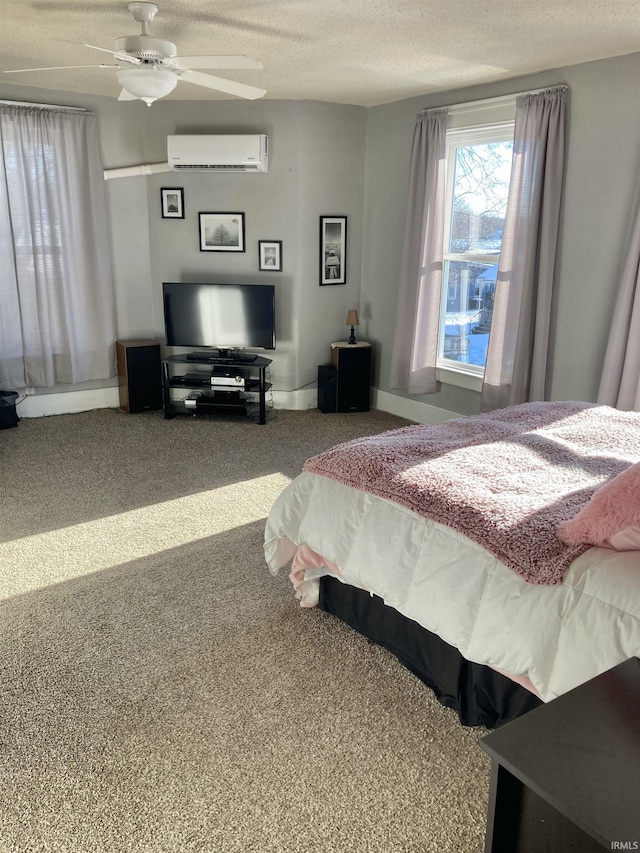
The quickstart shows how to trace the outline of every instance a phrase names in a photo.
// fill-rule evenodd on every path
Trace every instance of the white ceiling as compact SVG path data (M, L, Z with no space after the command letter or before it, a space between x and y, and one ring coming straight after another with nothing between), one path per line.
M490 82L534 72L640 51L640 0L156 0L161 8L149 34L175 42L181 55L242 53L262 62L265 70L213 72L267 90L266 98L319 100L370 106L437 91ZM90 65L113 61L107 54L82 46L82 42L111 49L115 38L141 32L122 0L0 0L0 70L65 65ZM90 68L1 75L2 86L21 85L117 97L120 90L113 69ZM209 100L230 97L181 81L169 100Z

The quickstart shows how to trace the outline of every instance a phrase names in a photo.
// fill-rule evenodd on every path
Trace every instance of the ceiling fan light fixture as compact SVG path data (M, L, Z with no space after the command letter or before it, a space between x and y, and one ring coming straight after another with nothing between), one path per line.
M133 96L142 100L149 106L155 101L168 95L175 89L178 81L177 75L169 70L152 65L148 66L117 70L116 75L119 85Z

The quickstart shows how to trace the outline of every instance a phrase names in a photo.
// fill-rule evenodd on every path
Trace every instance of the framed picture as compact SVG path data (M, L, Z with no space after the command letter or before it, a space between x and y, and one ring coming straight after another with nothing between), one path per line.
M260 240L258 244L259 246L259 270L264 271L272 270L275 271L282 271L282 241L272 241Z
M199 212L200 251L235 252L245 252L245 230L244 213L206 212Z
M346 254L347 216L320 216L320 285L337 285L346 283Z
M162 218L184 218L184 192L182 188L161 188Z

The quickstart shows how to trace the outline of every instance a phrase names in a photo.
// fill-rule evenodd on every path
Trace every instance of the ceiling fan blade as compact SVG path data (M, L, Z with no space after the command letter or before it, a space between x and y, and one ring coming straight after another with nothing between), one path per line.
M123 51L114 51L99 47L89 44L83 43L84 46L90 48L110 53L116 60L128 62L135 65L141 65L142 60L139 58Z
M91 44L64 39L56 39L54 40L86 47L111 54L115 59L137 65L141 64L142 60L137 57L122 51L115 51L97 46Z
M17 73L57 70L79 69L91 68L112 69L116 69L120 66L114 65L101 64L99 65L82 65L64 66L44 67L21 69L15 69L2 71L6 74Z
M203 74L197 71L187 70L180 74L180 79L195 84L240 97L252 100L262 97L266 94L266 90L233 81L208 74Z
M136 100L140 99L123 88L120 93L118 97L118 101L124 101Z
M181 68L190 69L263 69L263 64L244 55L222 55L220 56L179 56L171 58L170 64Z

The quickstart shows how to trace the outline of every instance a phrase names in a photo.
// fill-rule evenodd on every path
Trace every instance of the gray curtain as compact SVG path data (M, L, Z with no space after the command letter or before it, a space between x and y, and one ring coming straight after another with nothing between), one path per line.
M558 230L562 196L565 147L567 87L561 86L539 93L517 97L512 171L481 401L483 411L530 401L547 399L547 361Z
M409 194L399 291L399 298L391 365L390 386L415 394L432 393L436 391L436 367L442 284L445 194L446 135L448 110L427 110L417 116L411 156Z
M630 411L640 411L640 199L639 199L622 273L601 380L598 398L599 403Z
M7 105L0 107L0 337L0 388L40 387L102 379L115 375L115 310L109 230L102 165L99 152L96 116L90 113Z

